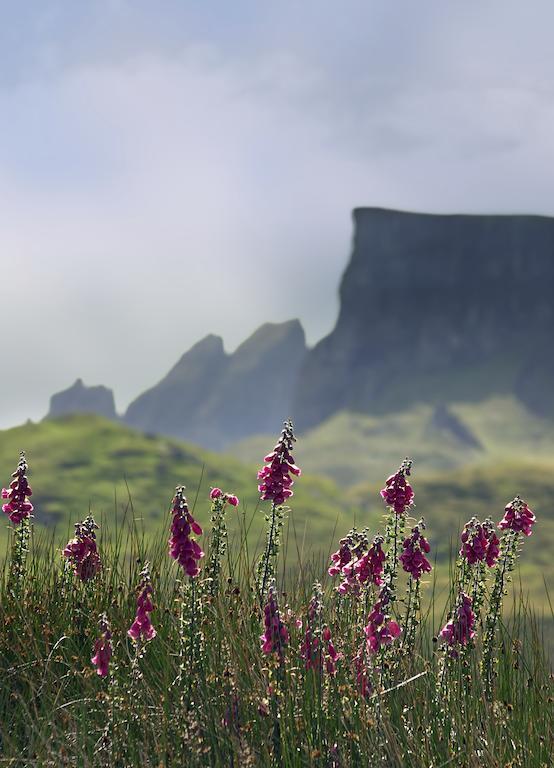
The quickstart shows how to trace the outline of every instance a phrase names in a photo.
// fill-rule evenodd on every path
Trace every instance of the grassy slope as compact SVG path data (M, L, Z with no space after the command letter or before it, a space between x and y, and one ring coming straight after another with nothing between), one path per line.
M464 466L493 464L502 461L536 460L540 462L554 458L554 423L535 417L513 397L494 397L482 403L461 403L449 405L449 409L471 433L481 446L477 448L464 444L448 431L434 427L432 423L433 409L427 405L417 405L407 410L380 416L371 416L341 412L301 437L297 452L297 459L308 471L332 477L338 484L348 487L361 482L378 482L399 464L399 459L410 454L416 461L418 477ZM270 438L256 435L233 446L232 454L245 462L258 455Z
M131 494L135 519L148 535L160 536L168 525L168 508L176 484L186 484L191 506L200 488L197 515L201 522L207 522L209 506L206 500L210 487L216 485L237 493L242 503L239 509L255 517L250 540L255 543L264 526L263 511L255 512L258 500L256 465L245 465L230 457L223 457L171 439L147 436L123 426L92 416L72 416L23 426L0 432L0 482L5 485L17 463L19 449L26 449L30 470L30 481L34 491L35 523L56 526L60 541L72 530L72 523L85 517L90 506L97 519L106 518L113 527L116 507L121 520ZM339 511L348 522L356 515L343 494L330 479L306 475L296 484L293 508L294 522L300 539L306 526L310 542L328 549L332 541L334 525ZM261 457L271 449L275 438L271 438L262 451ZM0 538L5 538L7 526L1 525Z
M167 509L175 484L186 483L192 503L199 488L198 518L206 524L208 514L207 493L213 484L239 493L248 520L254 516L249 543L257 545L264 526L263 511L257 510L256 466L242 464L232 457L217 455L171 439L148 437L120 425L92 416L73 416L0 432L0 480L5 484L17 460L18 450L25 448L30 462L37 526L44 522L57 527L57 539L61 545L73 522L85 516L91 504L94 515L109 520L113 529L116 496L119 520L128 504L127 483L132 496L134 515L148 536L163 537L168 526ZM464 521L473 515L500 517L504 503L518 493L525 497L540 517L538 533L525 543L522 574L536 604L545 604L544 577L551 587L554 581L554 566L549 555L554 545L554 460L532 460L532 452L554 456L544 435L528 432L527 442L522 441L530 422L525 418L518 424L517 411L511 416L509 429L527 452L525 461L508 458L515 450L506 439L506 402L500 402L479 415L472 406L458 408L495 460L455 469L456 451L445 441L443 445L447 471L431 474L428 447L413 442L415 465L416 515L426 517L429 536L441 560ZM381 432L378 453L372 435L353 428L350 433L355 447L351 452L371 465L372 481L342 491L329 479L306 474L296 484L290 526L289 562L296 560L295 536L306 557L311 552L326 552L353 523L376 530L380 527L383 508L378 492L384 475L396 466L405 453L403 427L416 425L422 415L415 411L397 418L397 431ZM324 457L331 446L318 445L313 435L298 443L297 460L312 470L317 466L310 458L310 449ZM273 438L260 441L258 455L262 456L272 446ZM333 454L336 461L345 460L346 446ZM0 540L6 536L5 525L0 527ZM354 419L343 414L337 419Z

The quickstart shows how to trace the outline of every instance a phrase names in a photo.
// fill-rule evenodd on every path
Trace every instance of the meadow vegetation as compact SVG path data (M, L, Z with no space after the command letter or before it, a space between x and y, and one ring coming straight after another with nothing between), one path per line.
M124 442L120 426L81 417L48 423L49 437L41 446L42 425L13 430L11 438L31 437L33 462L30 474L24 454L3 491L7 535L0 604L0 760L7 765L74 766L311 766L341 768L376 763L393 766L515 766L543 768L550 765L554 733L552 676L543 638L544 624L515 577L519 556L525 563L528 545L541 540L544 520L540 509L514 494L476 519L468 493L466 522L460 534L427 512L427 502L449 503L450 484L430 483L421 495L408 459L376 490L381 512L359 519L356 528L347 519L364 513L360 486L345 503L333 482L301 476L290 422L258 471L258 488L249 467L167 441L138 436ZM134 494L117 501L115 514L95 517L88 509L67 510L69 497L77 505L90 481L90 454L100 464L93 479L103 505L113 492L115 459L129 462L129 484L139 489L140 505L158 506L158 515L148 519L137 510ZM291 507L304 505L308 523L335 519L344 505L330 558L309 553ZM38 525L43 497L63 520L71 513L75 527L60 547L58 530ZM451 542L436 559L434 523L441 537ZM75 444L55 458L73 428ZM44 469L55 460L59 468L53 478ZM2 466L6 467L5 440L0 446ZM251 483L250 505L241 494ZM253 537L254 521L265 530Z

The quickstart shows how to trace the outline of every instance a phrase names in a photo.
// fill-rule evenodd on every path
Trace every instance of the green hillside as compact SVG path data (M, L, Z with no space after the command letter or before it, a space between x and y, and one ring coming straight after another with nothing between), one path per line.
M448 418L437 418L436 408L421 404L405 410L377 416L340 412L300 438L296 456L307 471L327 475L345 488L361 482L378 483L399 463L399 458L407 455L415 457L418 477L432 475L463 466L495 464L500 461L536 460L540 462L554 458L554 422L536 417L512 396L497 397L478 403L455 403L447 405ZM259 454L270 437L257 435L234 445L231 454L244 461L250 461Z
M417 411L397 417L396 432L388 421L386 432L376 420L381 439L371 433L368 418L366 437L354 417L340 416L333 422L343 430L344 447L332 451L330 445L318 444L313 433L297 444L296 459L304 469L327 471L333 460L346 463L348 424L354 446L349 453L367 466L371 481L340 489L331 479L306 472L296 483L289 524L289 561L297 560L295 537L305 556L327 553L352 524L380 529L384 510L379 491L384 476L395 469L406 452L414 457L413 483L416 494L415 517L425 516L434 553L444 565L451 541L455 541L462 525L470 516L501 518L504 504L518 493L526 498L539 517L536 533L525 544L522 573L524 586L537 604L545 604L544 579L552 587L554 580L554 458L554 450L550 451L546 431L530 433L525 443L522 436L530 421L526 417L519 426L513 417L510 428L525 452L525 459L508 458L514 448L502 441L509 428L501 421L508 405L502 402L500 407L478 415L465 405L464 419L475 431L493 459L456 467L456 452L448 440L443 441L442 471L433 471L433 456L440 457L440 438L432 437L437 451L432 453L429 442L418 445L415 437L425 415ZM264 515L258 504L256 470L260 462L245 465L233 457L214 454L175 440L144 435L118 424L91 416L69 416L0 432L0 469L2 485L7 483L21 449L27 450L37 529L54 526L61 546L73 523L86 515L90 506L97 519L105 521L111 530L127 514L149 538L163 537L168 526L168 509L174 487L181 482L187 486L189 501L193 504L198 490L197 516L202 523L208 522L209 507L207 496L211 486L218 485L241 496L240 517L245 513L247 522L253 519L248 542L255 547L263 533ZM259 442L259 458L273 446L275 435ZM232 535L237 529L237 512L230 515ZM0 527L0 538L5 541L8 522ZM309 450L314 450L322 462L314 461ZM409 444L409 428L413 429L413 443ZM448 577L439 569L440 583ZM531 449L544 456L534 459ZM467 454L458 463L471 459Z
M201 522L207 522L209 515L207 496L211 487L216 485L237 493L241 499L240 514L246 512L247 521L253 516L251 539L255 545L264 524L263 508L256 511L258 500L256 472L264 455L273 447L275 436L269 439L256 464L246 465L231 457L218 455L172 439L148 436L116 423L95 416L75 415L22 426L0 432L0 482L6 486L10 473L15 469L20 449L26 451L30 469L29 478L34 491L35 525L55 527L62 541L74 522L84 517L90 508L97 519L105 519L112 530L117 520L121 521L132 500L132 515L147 535L159 536L168 525L168 509L176 484L186 484L189 501L192 505L198 492L197 516ZM295 486L292 521L300 538L307 530L306 541L312 546L330 548L337 515L341 515L346 522L354 519L357 510L345 500L344 495L330 479L305 474ZM0 528L0 537L5 538L8 519Z

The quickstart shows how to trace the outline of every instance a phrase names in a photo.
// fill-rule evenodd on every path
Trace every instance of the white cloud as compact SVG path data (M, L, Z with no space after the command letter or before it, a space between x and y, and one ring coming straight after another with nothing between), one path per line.
M553 66L544 20L523 18L516 5L499 17L492 5L422 5L352 3L355 12L337 17L334 4L285 4L258 17L253 38L220 39L225 32L186 29L198 41L164 46L154 27L149 45L142 26L135 46L128 32L120 56L111 44L87 39L86 55L60 49L57 40L46 39L39 60L52 62L45 72L34 71L0 89L0 246L4 307L0 329L4 363L0 402L0 426L45 413L48 396L77 378L114 387L120 407L162 376L189 345L208 332L221 333L231 349L262 322L300 316L312 341L330 329L336 316L338 280L348 257L351 207L377 205L433 210L552 212L554 181L551 177L554 106L549 84ZM126 13L124 3L112 3L110 13Z

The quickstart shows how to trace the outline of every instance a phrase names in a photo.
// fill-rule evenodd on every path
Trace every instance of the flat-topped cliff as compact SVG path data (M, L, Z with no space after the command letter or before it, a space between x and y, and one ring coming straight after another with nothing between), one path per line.
M355 209L353 252L340 286L340 313L335 329L309 352L301 372L293 411L302 427L312 427L340 409L368 412L397 408L415 401L447 402L458 399L478 399L492 393L513 391L535 411L551 415L554 404L554 368L550 352L554 327L554 218L522 215L432 215L371 208Z

